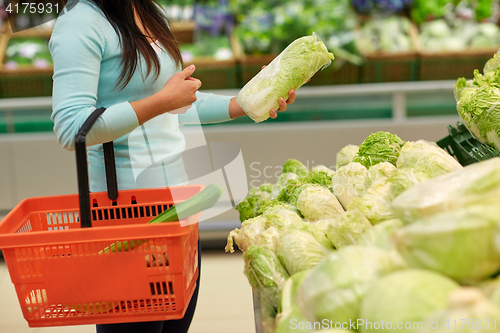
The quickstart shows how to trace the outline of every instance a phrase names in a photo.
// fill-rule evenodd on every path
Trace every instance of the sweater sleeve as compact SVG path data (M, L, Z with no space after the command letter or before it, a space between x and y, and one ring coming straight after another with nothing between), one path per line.
M76 8L59 17L56 23L49 44L49 48L54 62L53 91L53 104L52 119L54 123L54 131L60 144L68 150L74 150L74 137L86 119L96 108L100 68L106 46L106 39L103 35L108 27L103 27L104 16L89 6L79 2ZM114 140L128 133L138 126L138 120L134 110L128 102L123 102L109 107L97 121L87 136L87 145L89 146Z
M197 92L197 100L187 112L179 115L179 121L180 125L196 124L200 122L203 124L217 123L224 122L231 120L229 113L229 102L235 96L229 96L217 95L210 93Z

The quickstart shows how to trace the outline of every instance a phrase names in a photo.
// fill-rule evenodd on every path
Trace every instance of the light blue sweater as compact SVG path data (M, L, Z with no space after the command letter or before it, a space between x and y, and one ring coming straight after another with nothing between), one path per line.
M53 112L54 130L61 145L68 150L74 150L74 137L85 120L97 108L103 107L107 108L87 136L90 183L91 191L106 191L103 156L101 143L114 141L118 183L120 189L129 189L141 187L159 187L178 184L183 184L187 182L180 153L185 150L185 139L179 128L182 124L215 123L231 120L228 111L230 97L197 92L197 100L185 114L177 115L165 113L139 126L136 114L129 103L149 96L161 90L168 79L179 70L169 53L164 50L159 54L161 69L158 79L152 74L146 77L146 67L144 59L140 58L141 66L124 89L120 90L115 88L120 73L121 50L118 36L99 8L87 0L80 0L75 7L57 19L49 45L54 64ZM162 180L157 178L159 169L164 176ZM154 168L150 168L153 163L160 164ZM146 176L151 170L151 177Z

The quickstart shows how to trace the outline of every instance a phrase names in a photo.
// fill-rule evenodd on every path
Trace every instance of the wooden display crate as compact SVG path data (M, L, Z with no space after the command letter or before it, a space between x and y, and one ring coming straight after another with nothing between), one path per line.
M409 81L414 81L418 80L418 33L418 29L411 21L407 33L412 43L412 49L404 52L376 52L372 53L362 52L364 62L361 68L360 79L360 83L400 82ZM361 44L360 49L362 50Z
M14 33L12 31L7 21L4 27L3 32L0 36L0 98L14 98L29 97L50 96L52 93L52 81L53 67L41 68L37 68L33 66L27 66L13 70L5 68L5 55L8 44L11 38L24 37L38 37L49 38L51 34L51 30L38 28L34 28Z
M488 48L481 48L466 49L459 51L452 51L433 53L426 51L421 44L420 39L417 39L417 48L420 60L419 75L419 80L455 80L460 77L472 78L475 68L482 72L485 64L499 49L498 47Z
M202 86L200 89L204 90L223 89L234 89L238 88L237 71L237 63L235 58L224 60L218 60L212 57L199 57L190 62L185 62L185 65L193 64L197 67L193 76L202 82Z

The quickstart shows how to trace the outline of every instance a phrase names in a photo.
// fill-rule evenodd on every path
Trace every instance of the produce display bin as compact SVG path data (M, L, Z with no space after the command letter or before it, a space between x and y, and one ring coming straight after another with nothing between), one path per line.
M30 327L62 326L179 319L183 317L194 291L199 273L198 260L198 220L200 213L193 215L182 221L165 223L147 224L152 218L173 205L191 197L202 189L203 185L176 186L168 188L140 189L117 191L112 142L104 144L108 192L89 193L85 135L104 109L97 109L87 120L75 140L79 194L29 198L22 200L0 223L0 246L25 319Z
M421 53L420 58L419 70L418 74L419 80L455 80L459 77L471 78L475 68L482 72L482 71L486 62L496 53L497 49L490 49L484 50L454 52L439 53L437 54Z
M495 150L495 149L474 139L464 124L457 122L457 126L448 125L448 129L449 135L437 142L438 145L446 150L451 155L455 157L461 165L465 166L474 163L495 157L500 156L500 152Z

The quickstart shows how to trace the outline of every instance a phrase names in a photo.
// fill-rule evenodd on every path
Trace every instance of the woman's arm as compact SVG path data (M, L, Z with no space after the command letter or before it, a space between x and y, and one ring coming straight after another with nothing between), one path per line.
M106 19L90 6L80 2L73 10L58 18L49 43L49 48L54 62L53 89L53 106L52 119L54 123L54 130L61 145L68 150L74 150L74 137L90 114L96 109L97 95L101 64L107 45L106 32L115 33L111 27L107 28L103 22ZM93 145L113 140L130 132L138 126L136 114L128 102L124 102L108 106L107 110L97 121L87 136L87 145Z
M192 65L187 67L181 72L175 74L171 77L160 91L153 95L137 101L131 102L130 104L136 113L139 123L142 124L158 115L176 110L193 104L197 99L196 93L202 83L197 79L190 77L196 68Z

